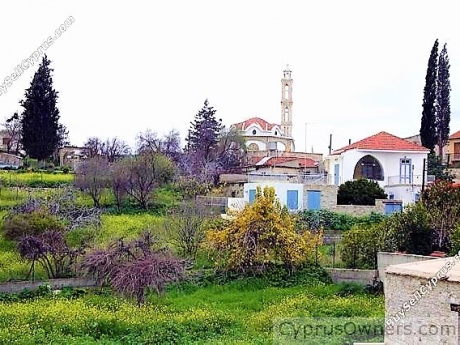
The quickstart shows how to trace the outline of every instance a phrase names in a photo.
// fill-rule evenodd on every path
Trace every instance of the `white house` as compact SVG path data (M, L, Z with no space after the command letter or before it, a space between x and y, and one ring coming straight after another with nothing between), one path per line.
M268 181L263 182L245 183L244 188L244 194L243 198L245 202L252 204L255 198L256 194L256 190L257 186L261 186L262 192L266 186L275 188L275 195L279 200L281 204L286 206L289 211L299 211L304 209L304 185L299 183L276 182Z
M344 182L361 178L366 178L377 181L391 199L402 200L403 204L414 202L419 197L422 185L423 174L426 182L426 172L423 165L429 150L417 144L385 132L381 132L356 142L335 151L325 159L325 166L328 172L328 180L330 184L338 186Z

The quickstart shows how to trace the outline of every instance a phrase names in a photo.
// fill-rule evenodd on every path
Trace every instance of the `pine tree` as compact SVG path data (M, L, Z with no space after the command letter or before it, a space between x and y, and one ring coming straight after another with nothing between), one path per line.
M61 134L63 126L59 122L60 117L57 105L58 92L53 89L53 82L51 74L54 70L50 68L50 61L45 54L37 71L34 76L30 86L25 93L25 100L21 101L21 105L24 109L21 119L22 125L22 138L21 143L28 156L42 161L49 158L57 148L62 141Z
M436 119L437 135L439 151L439 156L442 160L443 151L443 147L448 141L450 129L449 127L450 121L450 79L449 68L450 68L446 45L445 43L439 57L436 100L437 101L436 110Z
M191 124L189 135L187 139L189 150L196 153L206 162L211 158L211 154L217 146L219 139L219 135L223 128L222 121L221 119L217 120L215 115L216 111L213 107L209 106L208 100L206 98L203 108L195 115L195 119Z
M437 74L438 52L438 40L436 40L432 48L428 64L425 87L424 88L423 109L421 123L420 134L422 145L427 148L433 151L437 142L436 123L436 108L435 104L436 100L436 86Z

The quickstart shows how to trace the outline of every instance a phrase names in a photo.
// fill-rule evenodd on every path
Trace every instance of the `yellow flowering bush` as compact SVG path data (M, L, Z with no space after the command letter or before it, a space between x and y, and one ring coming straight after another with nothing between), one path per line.
M275 198L275 190L271 187L265 187L263 192L259 186L256 191L256 197L253 205L246 205L242 211L231 215L233 219L224 228L207 230L207 246L218 254L218 264L224 265L231 270L243 271L247 269L260 267L270 263L277 264L281 263L291 268L302 264L311 260L315 248L322 240L321 234L314 234L309 231L305 231L301 234L296 232L294 228L294 220L286 208L281 206L279 200Z

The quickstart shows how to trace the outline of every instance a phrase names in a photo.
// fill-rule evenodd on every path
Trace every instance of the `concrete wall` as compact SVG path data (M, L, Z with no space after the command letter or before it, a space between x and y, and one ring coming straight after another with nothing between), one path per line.
M334 283L338 283L342 282L347 283L356 283L364 285L371 284L378 276L378 270L365 270L351 269L329 268L325 268L331 276Z
M397 253L381 252L377 252L377 268L379 273L379 277L381 281L385 284L385 270L388 266L393 265L422 261L434 259L437 259L437 257L426 256L411 254Z
M39 286L48 285L53 289L60 289L67 286L76 287L90 287L96 285L94 280L89 278L64 278L62 279L51 279L46 281L22 282L9 282L0 284L0 293L16 293L20 292L26 288L31 290L33 289L37 289Z

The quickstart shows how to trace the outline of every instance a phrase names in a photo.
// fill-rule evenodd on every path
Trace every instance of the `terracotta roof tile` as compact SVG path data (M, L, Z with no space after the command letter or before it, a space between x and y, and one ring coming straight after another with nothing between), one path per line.
M288 162L297 161L298 163L298 167L307 168L313 168L317 167L317 163L313 160L309 158L295 157L273 157L268 160L261 165L266 166L272 166L281 165Z
M333 154L339 154L346 151L353 149L385 150L396 151L428 151L428 149L422 146L404 139L398 137L393 135L386 132L381 132L366 138L334 151Z
M233 126L240 130L244 130L248 128L249 126L253 124L257 124L264 130L270 130L275 126L279 126L281 125L269 123L265 120L258 117L254 117L239 123L233 124Z
M449 139L460 139L460 131L458 131L456 132L449 137Z

